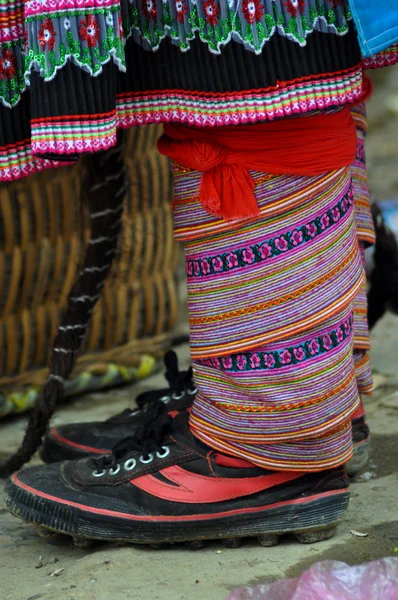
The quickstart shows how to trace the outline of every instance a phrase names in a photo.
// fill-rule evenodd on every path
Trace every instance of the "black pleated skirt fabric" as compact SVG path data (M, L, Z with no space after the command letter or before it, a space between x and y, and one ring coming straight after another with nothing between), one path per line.
M189 51L183 52L168 39L163 40L157 52L147 51L130 36L125 45L126 72L122 72L113 60L104 64L100 74L94 77L73 62L66 63L51 81L46 81L36 70L31 73L30 86L22 95L20 102L11 109L0 104L0 180L9 181L38 170L76 160L81 153L100 151L115 145L117 128L126 128L150 123L173 122L203 127L252 124L357 102L362 96L363 65L355 32L351 25L345 35L335 35L328 32L314 31L307 37L305 45L299 45L281 35L273 35L260 54L248 51L243 44L230 41L219 54L210 52L207 45L197 38L191 42ZM389 54L390 63L398 59L398 52L394 51L393 60Z

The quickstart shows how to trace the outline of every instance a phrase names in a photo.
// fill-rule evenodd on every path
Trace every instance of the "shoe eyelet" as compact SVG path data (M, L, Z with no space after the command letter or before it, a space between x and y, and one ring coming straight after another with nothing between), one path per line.
M103 477L101 476L105 475L106 471L105 470L98 472L99 471L94 471L92 472L92 476L97 477Z
M119 474L120 469L120 465L117 465L115 469L111 468L109 471L109 474L113 476L117 474L118 472Z
M160 401L166 404L168 404L169 403L171 399L170 396L167 395L162 397L161 396Z
M136 460L133 458L126 460L124 464L124 470L129 471L133 470L135 468L136 464Z
M196 386L192 387L194 388L188 390L188 394L192 396L196 395L197 391L198 391Z
M169 447L167 446L162 446L162 448L163 452L161 454L158 450L156 453L156 454L159 459L163 459L167 457L169 455L170 451Z
M142 464L148 464L152 462L154 458L153 454L149 452L148 459L146 459L142 456L140 456L140 459L139 459Z
M179 400L183 398L184 396L184 392L180 393L182 394L177 394L173 393L172 395L172 399L175 400Z

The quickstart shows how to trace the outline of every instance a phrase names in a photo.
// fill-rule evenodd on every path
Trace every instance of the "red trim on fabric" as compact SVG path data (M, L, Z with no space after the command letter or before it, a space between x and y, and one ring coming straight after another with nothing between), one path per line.
M281 88L288 87L295 84L322 78L327 77L334 77L352 72L356 72L360 67L359 63L356 65L343 70L332 72L328 72L305 76L285 81L277 81L275 85L264 88L252 88L247 90L232 92L210 92L194 90L174 89L160 89L135 92L126 92L116 94L117 98L134 97L138 97L148 95L182 94L187 95L198 95L211 98L245 96L252 94L261 94L270 91L276 91Z
M9 145L2 146L0 147L2 152L5 149L11 149L16 147L21 146L28 144L32 143L31 142L30 138L27 138L27 139L8 144Z
M363 403L361 399L358 407L355 412L351 415L351 420L363 417L365 416L365 411Z
M82 445L65 438L58 433L54 427L50 431L50 436L65 445L78 449L83 450L87 452L99 454L109 454L110 450L101 449L95 448L88 446Z
M188 471L178 466L174 465L161 470L160 474L174 484L173 486L149 474L130 481L134 486L151 495L164 500L185 503L216 503L250 495L302 477L302 473L286 471L268 475L244 478L226 478L206 476Z
M258 507L242 509L236 509L229 511L224 511L217 513L194 515L168 516L159 515L155 516L140 516L87 506L76 502L70 501L50 495L35 489L19 480L18 474L14 474L11 478L15 485L39 497L65 505L80 509L93 514L97 514L105 516L117 517L133 521L166 522L191 521L199 521L244 514L257 513L265 510L269 510L285 506L302 504L316 500L336 495L344 494L349 492L349 488L345 488L317 494L303 498L298 498L293 500L280 502L269 505Z
M374 88L373 83L368 76L364 73L363 76L362 86L363 88L363 94L361 98L357 100L358 101L354 104L359 104L367 101L371 98L373 91Z
M115 114L116 109L111 109L113 110L105 113L77 114L79 115L63 115L51 117L48 117L33 119L30 120L31 123L50 122L55 121L76 119L80 120L87 119L92 119L100 117L103 117Z

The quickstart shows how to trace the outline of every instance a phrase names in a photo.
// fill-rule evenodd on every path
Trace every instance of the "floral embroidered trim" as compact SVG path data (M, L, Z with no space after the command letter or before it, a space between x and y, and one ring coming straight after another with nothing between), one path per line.
M76 8L77 3L65 0L57 3L44 0L40 2L25 2L25 19L23 19L23 6L21 1L7 3L3 24L0 28L2 42L0 46L0 101L7 107L15 106L28 85L31 69L37 70L46 80L50 80L69 60L94 76L100 74L104 64L113 59L122 72L126 69L124 45L130 35L147 50L157 50L162 40L168 37L183 51L189 50L191 41L197 37L206 44L211 52L219 54L223 46L231 41L243 43L246 49L261 54L264 45L275 34L281 35L305 47L307 37L315 30L338 35L346 34L352 17L345 0L119 0L100 0L82 3L85 8ZM398 61L396 48L392 53L385 52L383 60L388 64Z
M351 187L345 195L336 206L307 224L284 234L266 241L261 244L257 244L211 257L198 260L186 260L186 270L188 277L198 277L209 276L260 263L310 242L319 235L329 229L347 213L353 205L353 191Z
M142 0L142 7L137 0L130 0L132 5L125 30L133 29L154 51L158 48L161 41L166 37L170 37L183 50L187 50L198 32L200 40L208 44L210 51L220 54L221 46L232 40L244 42L247 48L260 55L264 45L276 32L304 46L306 42L306 37L315 30L327 31L343 36L348 30L348 22L351 18L351 14L342 0L164 0L155 4L156 0Z
M93 76L97 75L102 71L103 65L112 58L122 71L126 70L124 47L125 40L123 25L119 6L112 6L106 9L93 8L89 9L72 10L41 17L28 17L25 23L29 23L27 44L26 77L29 78L30 69L39 70L42 76L47 80L54 77L58 69L62 68L69 60L83 68Z
M297 346L292 346L278 351L268 352L249 352L216 358L203 359L198 362L207 366L213 367L221 371L232 372L277 369L301 363L331 351L338 347L351 335L352 329L352 316L342 323L342 325L323 335L308 340Z
M25 75L26 71L25 38L21 38L0 44L0 99L4 105L10 108L18 103L21 95L26 88Z
M331 279L345 268L353 259L353 257L357 255L358 251L355 246L348 256L338 265L326 274L303 287L292 292L262 303L230 311L226 313L221 313L206 317L189 318L190 325L207 324L220 322L226 318L238 318L249 315L268 308L279 306L289 301L297 299L307 293Z
M374 56L364 59L363 63L364 69L374 69L395 64L398 60L398 43L383 51L379 53Z
M223 45L233 41L243 43L247 49L260 54L265 43L275 34L282 35L304 46L308 35L316 30L342 35L346 34L351 16L341 0L211 0L123 0L116 3L88 3L82 8L77 8L75 3L60 5L35 3L28 3L24 23L21 16L14 16L10 7L6 16L11 20L20 19L17 25L18 39L6 37L10 27L0 28L4 41L0 46L0 100L8 107L14 106L29 83L31 69L37 70L46 80L50 80L69 60L94 76L102 72L103 65L112 58L122 72L126 69L124 46L127 38L131 35L148 50L157 50L162 40L168 37L184 51L189 49L191 41L197 37L208 46L210 51L219 54Z

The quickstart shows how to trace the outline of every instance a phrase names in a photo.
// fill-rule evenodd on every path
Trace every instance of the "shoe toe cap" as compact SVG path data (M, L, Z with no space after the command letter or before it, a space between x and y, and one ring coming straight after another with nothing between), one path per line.
M62 475L62 467L63 463L53 463L49 465L42 465L24 469L12 475L7 482L8 490L16 488L20 488L30 492L31 493L40 492L44 494L53 494L56 489L64 486L64 483Z

